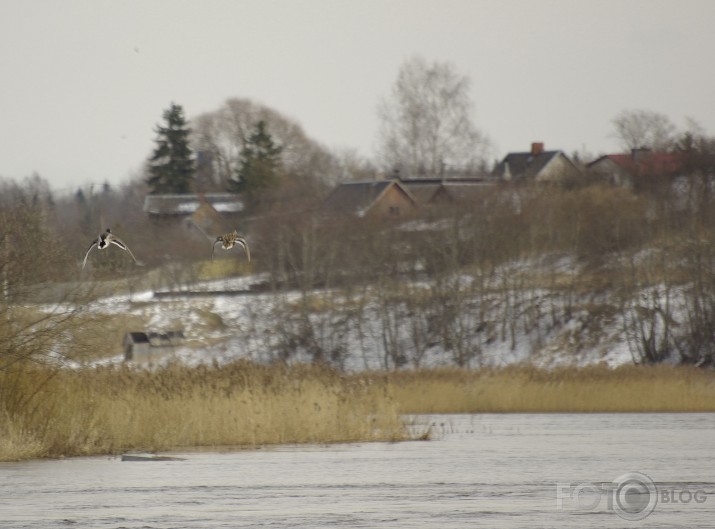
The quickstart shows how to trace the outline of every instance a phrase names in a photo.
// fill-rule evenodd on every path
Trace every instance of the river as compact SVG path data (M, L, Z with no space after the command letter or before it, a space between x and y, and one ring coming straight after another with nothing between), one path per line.
M243 451L171 453L181 461L123 461L118 457L85 457L0 464L0 527L13 529L100 528L124 529L283 528L460 528L510 528L713 527L715 523L715 414L478 414L414 417L419 429L431 425L432 441L286 446Z

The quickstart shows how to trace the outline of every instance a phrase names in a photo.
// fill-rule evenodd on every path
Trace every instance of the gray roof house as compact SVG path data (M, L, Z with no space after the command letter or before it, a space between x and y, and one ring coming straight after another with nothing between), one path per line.
M400 179L400 183L415 197L419 205L435 205L461 203L470 203L484 196L484 191L491 188L499 181L494 177L481 177L441 178L426 178Z
M522 182L528 181L558 183L580 175L582 171L561 150L548 151L544 150L544 143L536 142L531 145L530 151L522 152L511 152L496 166L492 174L503 181Z
M204 193L199 194L150 194L145 197L143 209L149 216L158 217L187 217L195 213L203 203L208 203L220 214L237 214L243 211L244 205L240 195L231 193Z
M146 195L143 209L152 220L164 222L180 222L198 235L214 240L216 236L232 229L237 223L244 208L244 204L240 194L229 193L201 193L197 194L178 194Z
M373 181L347 182L338 185L325 200L322 208L324 212L334 214L347 214L359 217L406 218L417 212L418 205L417 201L410 191L397 180L375 180Z

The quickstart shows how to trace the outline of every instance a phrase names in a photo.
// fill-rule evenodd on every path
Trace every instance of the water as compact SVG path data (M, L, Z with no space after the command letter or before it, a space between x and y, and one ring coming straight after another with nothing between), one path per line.
M294 446L228 453L207 452L174 454L185 461L123 462L118 458L98 457L0 464L0 528L145 528L265 528L390 527L450 528L617 527L712 527L715 523L715 480L712 458L715 448L715 414L545 414L533 415L513 414L505 415L454 415L417 418L432 424L433 440L393 443ZM652 490L647 483L619 483L617 492L608 485L627 472L639 472L655 481ZM649 513L642 522L625 519Z

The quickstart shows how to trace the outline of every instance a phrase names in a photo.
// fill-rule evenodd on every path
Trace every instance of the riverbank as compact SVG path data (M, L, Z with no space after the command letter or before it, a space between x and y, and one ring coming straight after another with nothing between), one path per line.
M171 366L154 370L113 367L69 370L22 366L0 373L0 460L122 453L129 450L160 451L194 447L232 447L243 448L292 443L332 443L358 441L397 441L411 438L402 416L406 414L542 412L715 412L715 372L691 367L652 366L625 366L614 369L601 366L547 370L516 366L500 369L468 370L442 369L346 374L318 366L259 365L243 361L223 366Z

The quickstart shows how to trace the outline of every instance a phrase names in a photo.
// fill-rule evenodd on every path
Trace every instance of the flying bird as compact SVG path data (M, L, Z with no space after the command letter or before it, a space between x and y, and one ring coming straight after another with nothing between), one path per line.
M121 240L113 234L109 228L105 232L99 235L97 239L94 240L87 251L82 266L84 270L89 254L95 247L100 250L106 249L111 244L113 244L125 251L130 255L136 264L139 264L135 257L127 245Z
M218 236L213 244L212 257L212 262L214 259L214 255L217 244L221 244L221 249L228 250L238 244L243 247L246 253L248 261L251 261L249 248L245 238L239 235L235 229L233 232Z

